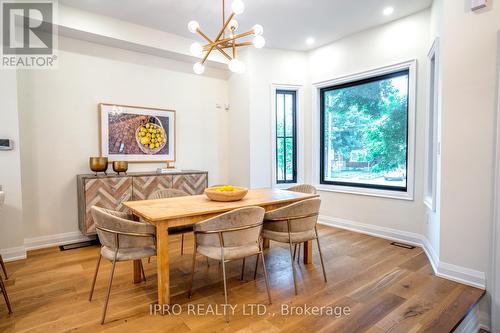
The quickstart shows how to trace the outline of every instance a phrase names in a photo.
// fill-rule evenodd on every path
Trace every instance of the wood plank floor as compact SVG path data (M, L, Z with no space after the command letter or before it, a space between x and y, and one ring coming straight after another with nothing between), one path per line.
M420 247L412 250L391 246L390 241L321 225L319 229L329 283L323 282L319 258L315 248L313 265L297 265L299 296L294 295L288 247L274 242L266 253L266 263L270 280L273 305L267 306L265 314L247 315L251 304L268 304L263 276L260 268L257 280L253 280L254 258L248 259L244 281L240 281L241 261L228 264L229 303L239 304L227 325L222 314L195 315L187 311L189 306L199 305L206 307L224 304L220 265L213 261L208 268L204 258L198 257L194 285L195 291L191 301L186 298L185 291L191 267L192 237L187 235L184 256L180 256L180 236L171 236L171 290L174 295L172 302L181 305L183 311L180 315L150 316L150 306L156 299L156 268L155 257L149 264L144 261L148 281L140 284L132 284L132 263L118 263L113 285L106 324L102 327L99 322L111 265L108 261L102 264L93 301L88 303L88 293L99 249L95 246L65 251L53 248L29 252L27 260L8 263L7 268L11 276L6 283L15 313L10 316L0 298L0 332L233 332L448 332L456 326L467 312L483 295L483 291L434 276L428 260ZM324 309L323 315L287 314L281 310L287 308L310 306L350 309L350 314L337 317Z

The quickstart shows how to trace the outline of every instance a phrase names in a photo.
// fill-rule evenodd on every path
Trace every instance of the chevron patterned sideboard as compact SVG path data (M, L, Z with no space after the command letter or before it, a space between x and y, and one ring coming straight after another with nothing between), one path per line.
M78 200L78 211L79 227L82 233L86 236L95 234L95 227L90 212L90 208L94 205L105 208L120 211L126 210L122 203L126 201L135 200L146 200L150 195L158 190L170 188L180 189L192 195L198 194L202 194L208 185L208 172L202 171L184 171L176 173L160 174L152 172L148 173L129 173L125 175L107 174L109 175L100 175L86 174L77 176Z

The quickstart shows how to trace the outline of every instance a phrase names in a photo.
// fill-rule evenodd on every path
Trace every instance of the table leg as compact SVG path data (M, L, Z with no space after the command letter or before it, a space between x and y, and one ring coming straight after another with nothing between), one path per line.
M303 254L304 264L311 264L312 262L312 241L306 241L308 242L304 242L304 247Z
M134 260L133 263L133 282L136 284L142 282L141 269L141 264L140 260Z
M157 267L158 289L158 304L162 305L170 303L169 284L169 264L168 241L168 226L165 224L160 224L160 223L156 225L157 249Z
M263 238L263 248L266 249L270 247L270 243L269 239Z

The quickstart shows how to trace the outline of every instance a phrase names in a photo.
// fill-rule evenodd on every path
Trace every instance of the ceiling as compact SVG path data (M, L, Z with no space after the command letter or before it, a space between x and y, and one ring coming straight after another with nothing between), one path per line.
M357 32L398 19L429 7L433 0L244 0L246 7L245 12L237 17L241 31L245 31L257 23L263 25L266 47L293 50L305 50L312 49ZM215 37L221 25L221 0L63 0L59 0L59 3L156 29L192 38L194 36L187 30L187 23L191 20L196 20L201 24L201 29L211 37ZM394 14L385 17L381 12L388 6L394 7ZM305 39L312 36L316 41L311 45L306 45ZM226 0L226 12L230 11L231 0Z

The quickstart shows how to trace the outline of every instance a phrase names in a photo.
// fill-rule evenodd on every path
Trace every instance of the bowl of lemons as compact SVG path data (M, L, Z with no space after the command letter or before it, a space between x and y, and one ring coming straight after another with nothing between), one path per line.
M225 202L236 201L243 199L246 195L249 189L243 187L239 187L230 185L224 185L222 186L218 186L210 187L205 189L205 194L210 200L215 201Z
M164 130L161 124L158 119L159 125L153 122L148 122L140 126L136 130L136 137L137 143L139 147L144 153L149 155L153 155L157 153L162 150L167 143L167 138Z

